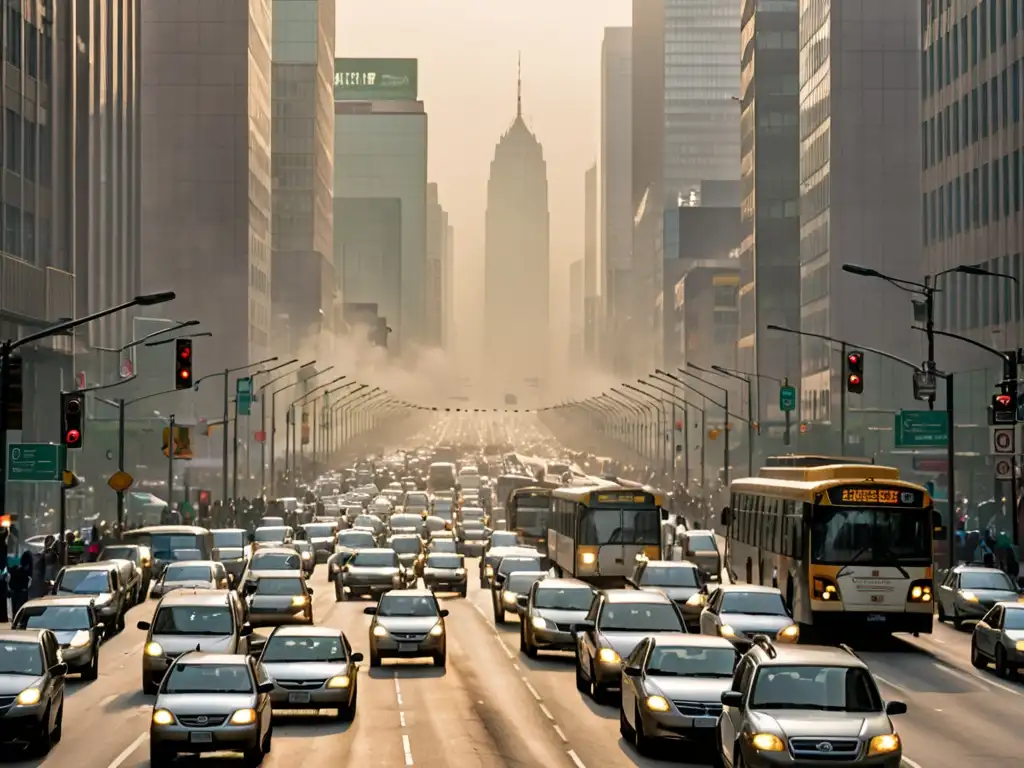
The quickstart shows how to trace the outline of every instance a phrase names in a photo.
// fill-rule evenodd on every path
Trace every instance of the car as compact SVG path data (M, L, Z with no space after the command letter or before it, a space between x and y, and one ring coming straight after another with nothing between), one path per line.
M273 526L263 526L256 528L253 537L253 549L257 550L270 547L275 548L290 545L294 538L294 531L290 526L282 525L275 525Z
M157 768L168 766L181 753L193 754L228 751L241 753L249 766L259 765L272 746L272 708L269 697L275 686L267 672L248 655L234 654L212 654L195 651L182 655L171 666L161 684L152 711L149 737L150 767Z
M599 702L605 699L609 691L621 685L622 659L628 656L641 641L652 635L667 633L686 633L686 628L681 615L673 602L664 594L626 589L606 589L598 592L584 620L574 626L575 640L575 672L577 689L582 692L589 692L593 699Z
M427 543L428 553L460 554L458 543L452 539L433 539Z
M488 549L492 548L515 547L519 545L517 533L513 531L493 530L489 538Z
M668 561L640 558L637 562L632 576L626 580L628 585L636 589L663 592L673 600L682 613L688 629L699 630L701 613L706 603L707 591L701 588L707 583L701 570L694 564L687 561Z
M408 571L419 573L424 557L424 541L416 534L401 534L390 537L386 546L396 552L403 567Z
M721 578L722 563L715 533L710 530L698 530L685 530L679 537L678 542L681 549L683 559L693 563L699 568L706 580L720 582Z
M1016 602L998 602L974 627L971 646L971 662L974 667L980 669L987 668L990 662L994 663L997 675L1004 677L1024 666L1024 605Z
M335 551L327 560L328 581L333 583L341 569L354 555L359 549L372 549L377 547L377 540L371 531L363 529L350 529L337 532Z
M633 743L641 754L648 754L654 742L682 739L707 742L713 739L722 709L721 694L730 688L738 658L737 649L727 639L691 634L661 634L644 639L624 660L619 707L620 732L624 739Z
M424 589L390 591L381 596L377 606L364 608L364 613L373 617L369 630L370 667L380 667L384 658L415 658L430 657L435 666L444 667L446 663L446 629L444 619L450 614L446 609L442 609L433 593Z
M235 583L239 583L252 551L249 541L249 534L245 529L233 528L231 529L216 529L211 531L214 547L213 558L222 564Z
M883 700L868 666L848 648L799 645L775 645L764 635L758 637L738 664L729 690L721 693L722 713L718 720L716 739L721 761L730 767L767 768L782 765L813 765L870 766L874 768L899 768L902 761L902 744L890 717L906 713L906 703Z
M68 665L68 672L80 674L83 680L94 680L98 678L100 649L104 636L104 625L100 619L91 597L73 597L46 596L26 601L12 621L11 628L17 630L50 630L56 639L61 660Z
M307 579L311 577L315 569L316 562L315 555L312 545L308 541L300 540L295 540L292 545L299 554L301 559L302 571Z
M195 591L177 591L162 598L157 604L152 621L138 621L137 628L147 633L142 656L142 692L148 695L154 695L169 667L183 653L197 649L210 653L249 654L252 626L246 620L244 607L238 593L232 590L220 591L199 590Z
M125 560L133 563L138 572L138 578L135 583L136 589L131 598L132 604L138 604L146 599L153 576L152 554L148 546L129 544L115 544L104 547L100 552L97 562L105 562L115 560Z
M286 527L286 523L284 517L276 516L263 516L259 522L259 527L270 528L275 528ZM298 501L293 499L290 501Z
M59 573L53 587L53 594L60 596L91 596L104 627L108 639L124 628L124 618L129 606L130 594L124 580L124 566L135 567L128 561L116 560L99 563L82 564L64 567Z
M66 664L60 660L59 645L52 631L46 629L0 630L0 744L27 743L29 751L44 756L61 737L64 709Z
M465 503L460 507L459 514L459 521L464 523L471 521L486 525L486 512L482 507Z
M777 588L750 584L721 585L709 598L699 617L700 634L725 637L743 650L749 647L754 636L758 634L768 635L780 642L798 642L800 634L799 625L795 624L786 606L781 592Z
M313 624L312 589L308 586L302 571L264 571L253 573L253 579L247 582L245 588L248 620L253 627L276 626L296 623Z
M402 565L398 555L394 550L385 548L358 550L355 555L338 573L335 583L335 595L337 601L345 600L347 595L369 595L380 594L393 589L400 589L408 587L415 583L415 574L408 571Z
M425 538L425 532L424 519L420 514L397 513L390 518L388 524L390 535L409 534L413 534Z
M491 589L493 577L497 566L503 557L516 555L524 557L530 557L541 558L536 549L525 547L513 546L511 547L493 547L486 550L483 556L479 557L479 569L480 589Z
M539 572L544 572L541 557L537 556L511 554L500 559L496 564L491 582L491 600L495 623L504 623L506 613L510 610L514 611L516 607L516 601L506 602L503 596L505 589L504 583L510 574L518 571Z
M301 555L291 547L276 547L258 550L252 555L242 576L237 585L238 589L244 591L246 583L254 579L252 574L257 572L278 571L298 571L302 569L302 562Z
M459 549L465 554L473 556L483 555L490 532L481 521L471 520L457 523L456 528L456 536Z
M274 683L274 690L270 693L273 709L297 709L306 710L337 709L337 719L351 721L356 714L358 669L363 657L361 653L352 651L349 641L341 630L325 627L305 627L283 626L275 629L268 638L259 659Z
M186 561L168 564L154 584L150 593L152 597L157 598L177 589L208 589L212 590L227 589L231 586L226 570L220 563L209 561Z
M1019 588L1008 575L999 569L978 566L964 565L951 569L938 587L937 594L938 621L942 622L951 621L954 627L960 629L964 621L981 619L996 603L1018 600Z
M325 563L334 552L338 523L321 521L300 525L301 536L303 540L308 541L312 548L316 564Z
M380 519L373 515L364 513L357 516L352 522L352 529L358 529L371 531L376 540L379 542L386 536L386 524Z
M446 522L443 518L433 515L429 515L423 519L423 536L430 541L436 535L442 534L450 530L450 523Z
M589 584L573 579L547 578L535 582L527 593L517 596L517 604L521 611L520 650L530 658L536 658L538 651L575 651L575 640L572 630L573 624L584 622L594 597L594 590Z
M503 580L499 598L502 610L495 613L495 620L497 624L505 624L508 611L521 615L525 612L525 608L519 604L519 597L529 592L534 584L546 577L547 572L539 570L514 570Z
M423 576L424 587L432 592L453 592L463 597L467 596L467 579L464 556L456 553L448 553L430 552L424 561Z

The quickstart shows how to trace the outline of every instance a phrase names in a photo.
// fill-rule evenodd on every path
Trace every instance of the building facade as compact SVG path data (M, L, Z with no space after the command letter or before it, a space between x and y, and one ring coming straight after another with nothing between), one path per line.
M334 84L335 135L334 196L335 215L334 260L340 275L346 302L375 303L392 329L389 350L405 353L428 342L427 239L427 116L422 102L417 100L417 62L413 59L336 59ZM399 224L395 232L387 232L397 211ZM386 258L382 260L378 248L385 248ZM368 218L360 219L360 211L366 211Z
M890 275L920 279L922 243L920 91L920 0L890 0L852 4L828 0L800 0L800 237L801 331L836 337L917 359L921 345L912 323L910 301L894 301L889 288L843 272L844 263L859 264ZM801 338L801 419L838 426L839 387L845 386L841 356L824 341ZM852 408L894 407L893 399L910 391L905 370L882 369Z
M454 280L455 276L455 233L454 226L449 222L445 238L444 264L442 272L442 347L447 350L452 351L456 349L455 304Z
M741 214L744 234L741 246L740 330L738 368L758 376L753 377L757 417L772 430L773 423L785 421L779 409L778 380L787 380L797 387L800 377L800 346L798 336L765 331L767 324L796 329L800 327L800 251L799 0L774 0L770 3L747 0L743 3L742 40L741 135Z
M292 331L286 335L292 349L300 345L302 337L333 331L334 305L340 291L333 260L333 204L332 195L334 148L333 86L335 35L335 3L331 0L273 0L272 99L272 176L273 180L272 221L272 303L274 316Z
M600 358L604 369L626 375L628 368L628 323L631 291L632 245L632 29L628 27L609 27L604 30L601 55L601 114L599 176L599 263L602 274L601 297Z
M568 362L571 370L577 370L585 361L585 306L586 274L585 259L580 259L571 263L568 270L569 292L569 327Z
M223 3L167 3L160 0L141 0L141 74L142 286L144 290L176 290L175 317L198 319L213 336L197 358L197 375L201 375L207 360L216 359L215 368L234 367L267 357L271 347L271 79L271 0Z
M583 358L591 365L598 363L598 352L599 332L601 323L600 300L601 291L598 240L598 171L596 163L585 172L584 181L584 257L583 261L584 277L583 312L582 324L583 330Z
M427 326L424 343L428 346L441 348L444 344L444 327L446 291L445 280L448 250L447 239L449 230L448 215L439 201L438 184L430 182L427 187L427 265L426 296Z

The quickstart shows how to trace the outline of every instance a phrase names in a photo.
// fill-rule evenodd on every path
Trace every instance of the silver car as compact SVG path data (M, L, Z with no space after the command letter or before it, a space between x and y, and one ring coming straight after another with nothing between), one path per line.
M271 571L269 572L253 572L254 581L247 582L245 590L250 624L255 627L278 626L285 624L313 624L312 591L301 571Z
M255 549L260 549L268 547L279 547L291 543L294 537L294 531L290 526L280 525L273 526L262 526L257 528L254 533L253 544Z
M441 609L435 596L427 590L418 589L388 592L381 597L377 606L364 608L364 613L373 616L369 632L370 656L370 667L380 667L383 658L417 658L430 657L435 666L444 667L446 663L446 631L444 619L450 613L445 609Z
M229 581L225 570L221 564L210 561L191 561L169 564L164 570L153 585L150 594L155 599L178 589L203 589L216 590L229 588Z
M211 531L213 538L214 549L212 555L213 559L219 561L236 583L240 580L252 551L249 540L249 533L243 529L217 529Z
M272 571L302 571L302 562L301 555L292 547L276 547L256 551L252 556L237 586L240 591L244 591L247 583L255 581L254 573L260 573Z
M713 739L722 709L721 694L730 689L738 656L735 648L727 639L689 634L663 634L647 638L624 660L620 702L620 732L625 739L634 743L641 754L647 754L655 741L685 738L708 741Z
M90 597L67 597L45 596L25 602L13 619L11 628L17 630L50 630L55 636L61 661L68 665L70 673L80 673L83 680L94 680L98 678L100 646L103 641L104 625L100 620Z
M707 604L700 614L700 634L723 637L729 640L742 650L749 648L755 635L764 634L780 642L796 643L799 639L799 627L794 621L785 605L781 592L776 588L757 585L739 584L720 586L708 599Z
M594 591L588 584L572 579L562 579L548 578L536 582L527 594L518 595L517 604L522 610L522 619L520 631L520 650L531 658L535 658L540 650L551 651L575 651L575 639L572 629L574 625L583 622L593 601Z
M958 630L964 621L981 619L996 603L1016 600L1018 596L1018 587L1006 573L998 569L976 566L959 566L949 571L939 587L937 593L938 618L940 622L951 621Z
M182 753L192 754L228 751L243 753L247 765L258 765L271 749L272 734L270 694L275 687L267 672L248 655L190 652L177 659L162 682L152 712L150 730L150 766L157 768L167 765Z
M722 565L720 553L714 531L709 530L690 530L683 533L679 540L683 558L695 564L708 580L720 582Z
M325 563L330 556L334 552L335 538L338 528L338 523L321 521L305 524L301 526L305 538L310 544L314 553L315 563Z
M401 534L392 536L387 543L387 547L394 550L398 554L399 560L406 570L418 573L424 558L424 543L418 534Z
M459 554L451 553L439 553L433 552L428 554L424 563L423 574L424 587L433 592L454 592L466 598L467 592L467 579L464 556Z
M336 580L336 600L345 600L347 595L366 595L370 596L408 587L415 581L415 574L410 573L400 562L398 554L393 549L378 548L357 551L354 557L343 567Z
M522 596L528 594L535 583L542 580L547 576L547 572L538 570L524 570L510 573L503 583L499 598L505 611L515 613L522 617L527 608L518 600ZM504 611L499 623L505 623Z
M259 658L276 685L270 697L274 709L336 709L338 719L349 721L356 715L358 665L363 659L362 653L352 652L350 644L341 630L325 627L279 627L272 632Z
M689 629L695 630L699 629L700 615L706 603L707 597L706 589L701 589L706 583L702 573L695 564L685 561L662 561L641 559L637 564L632 577L626 580L631 587L646 591L659 591L667 595L679 608Z
M1024 666L1024 604L1017 602L1002 602L997 604L975 625L971 647L971 661L973 666L980 669L987 667L990 662L994 662L996 672L999 676L1004 677Z

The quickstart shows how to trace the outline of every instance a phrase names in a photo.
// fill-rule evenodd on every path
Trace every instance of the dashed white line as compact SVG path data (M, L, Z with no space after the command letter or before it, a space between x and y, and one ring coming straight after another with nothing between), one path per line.
M553 727L555 731L561 739L562 741L567 743L568 739L560 727L556 723Z
M109 764L108 768L118 768L128 760L135 751L148 738L149 734L145 732L141 734L127 747Z
M914 761L904 756L901 763L909 768L922 768L922 766Z
M401 694L397 694L397 702L399 706L404 706L403 698Z
M513 667L515 671L519 672L520 670L519 664L513 663Z
M550 710L543 704L539 705L541 711L549 720L553 721L554 717Z
M114 693L103 698L99 703L99 708L104 708L115 701L119 696L121 694Z
M404 710L399 712L400 722L400 727L405 728L406 726L406 722Z
M396 676L394 679L395 691L396 689L396 694L401 694L401 689L399 680Z
M541 702L541 697L539 693L524 676L522 679L526 687L529 691L536 701Z
M405 761L405 766L412 766L414 765L410 741L408 735L403 734L402 739Z
M577 768L586 768L586 766L575 752L574 750L570 749L567 754L573 762Z

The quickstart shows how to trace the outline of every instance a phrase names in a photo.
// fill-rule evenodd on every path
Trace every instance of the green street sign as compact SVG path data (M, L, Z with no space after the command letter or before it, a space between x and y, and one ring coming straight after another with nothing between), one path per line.
M251 407L253 399L252 381L251 377L237 379L236 384L236 397L237 411L238 415L250 416L251 412Z
M61 482L65 464L66 450L63 445L47 443L43 444L35 443L25 444L15 443L8 446L8 480L12 482Z
M779 402L779 407L782 412L791 412L795 410L797 403L797 392L795 387L787 385L780 387Z
M903 410L895 415L894 424L895 447L900 448L939 448L948 446L949 432L948 420L946 411L909 410Z

